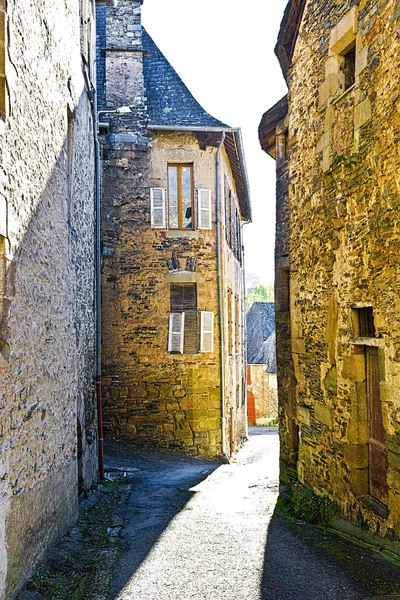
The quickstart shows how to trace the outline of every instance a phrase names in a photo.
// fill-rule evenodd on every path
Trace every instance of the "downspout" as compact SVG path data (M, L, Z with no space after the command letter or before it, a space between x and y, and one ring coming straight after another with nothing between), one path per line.
M224 358L225 354L223 312L223 303L221 275L221 232L220 187L219 183L220 163L220 152L225 139L225 131L222 132L221 140L216 153L216 233L217 255L217 275L218 297L218 312L220 336L220 374L221 406L221 445L222 453L225 454L225 443L226 439L225 424L225 371Z
M97 404L98 426L98 462L100 479L104 479L104 453L102 407L101 368L101 259L100 236L100 149L98 135L97 86L95 84L93 94L93 127L95 162L95 263L96 297L95 301L96 309L96 392ZM92 16L95 30L96 32L96 0L92 0ZM94 75L98 66L95 52L94 65Z

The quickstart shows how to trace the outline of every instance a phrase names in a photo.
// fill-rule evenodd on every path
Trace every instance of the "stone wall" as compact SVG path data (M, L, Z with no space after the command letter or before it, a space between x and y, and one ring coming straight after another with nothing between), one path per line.
M17 0L8 0L7 5L6 74L7 82L7 107L5 119L0 122L0 243L2 265L0 279L1 321L0 346L0 598L12 598L18 588L54 541L76 517L78 500L78 479L84 487L90 487L96 474L96 430L93 397L94 353L94 251L93 152L91 110L82 73L78 3L74 1L34 0L28 3ZM78 457L78 418L82 435L82 458Z
M249 372L248 391L254 394L256 423L258 425L266 425L275 419L278 415L277 375L265 372L266 365L254 365L248 365Z
M400 364L398 255L399 251L399 187L396 175L399 169L398 143L400 128L398 99L400 57L398 52L400 15L396 1L324 2L310 0L306 7L289 74L289 120L290 304L292 357L296 379L289 392L295 395L297 409L294 422L301 432L296 475L301 482L336 501L344 516L385 536L398 540L400 530L400 405L399 386ZM382 423L383 442L377 471L371 410L374 405L374 423ZM354 83L346 88L345 67L348 51L355 47ZM365 314L373 314L372 332L362 333L362 319ZM288 455L297 442L297 431L283 439ZM292 418L292 404L283 407L283 424ZM366 358L372 354L370 348L377 348L375 372ZM382 494L375 492L377 475L384 478Z
M227 347L225 369L226 388L225 405L226 448L221 448L220 336L218 328L218 302L215 221L215 147L209 146L202 150L194 134L177 134L155 135L150 145L105 143L103 147L103 314L104 324L103 347L103 372L105 429L117 436L131 436L134 443L180 450L193 454L216 456L229 451L229 439L232 431L234 448L245 434L242 382L243 358L243 337L237 354L230 356ZM194 187L212 190L213 216L213 230L176 231L151 228L150 201L150 187L167 188L167 162L193 163ZM215 317L214 338L214 351L209 353L175 354L168 352L168 334L170 303L170 284L189 281L197 283L197 310L213 312ZM228 300L227 288L242 299L242 269L224 244L223 261L225 304ZM183 272L171 273L166 262L175 254L180 262ZM188 273L185 269L187 259L197 259L197 271ZM227 158L223 153L222 183L225 173L231 179ZM225 305L225 328L228 328L228 309Z

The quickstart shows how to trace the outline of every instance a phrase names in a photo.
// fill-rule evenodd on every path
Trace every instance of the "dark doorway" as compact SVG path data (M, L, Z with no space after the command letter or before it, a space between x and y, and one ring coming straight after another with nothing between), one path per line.
M379 369L378 348L365 346L366 365L367 395L369 418L369 478L370 494L386 506L388 502L387 476L388 462L387 449L385 443L385 432L383 422L379 383Z

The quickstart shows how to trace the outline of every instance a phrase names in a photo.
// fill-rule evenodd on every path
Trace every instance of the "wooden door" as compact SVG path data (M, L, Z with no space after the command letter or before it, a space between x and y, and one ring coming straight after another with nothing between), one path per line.
M247 409L248 425L256 425L256 418L255 401L255 397L253 392L248 391L247 398Z
M386 505L388 501L387 476L388 463L387 450L385 442L385 432L383 422L379 383L378 349L374 347L366 347L366 368L367 390L370 435L369 448L369 475L370 495Z

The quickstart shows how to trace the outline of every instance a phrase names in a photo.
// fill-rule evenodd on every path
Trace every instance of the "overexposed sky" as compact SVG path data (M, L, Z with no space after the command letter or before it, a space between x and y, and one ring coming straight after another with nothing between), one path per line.
M263 283L273 282L274 272L275 198L275 162L261 150L258 139L258 126L264 112L286 94L286 86L277 60L273 51L287 0L172 0L144 0L142 11L142 23L197 100L211 115L233 127L241 127L243 137L252 201L253 223L244 227L246 271L257 275Z

